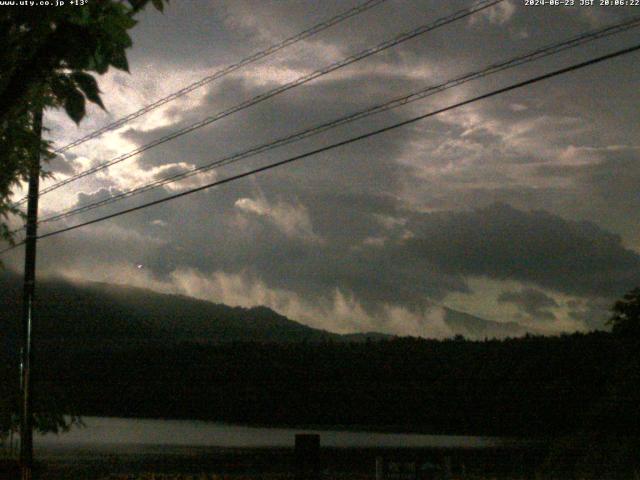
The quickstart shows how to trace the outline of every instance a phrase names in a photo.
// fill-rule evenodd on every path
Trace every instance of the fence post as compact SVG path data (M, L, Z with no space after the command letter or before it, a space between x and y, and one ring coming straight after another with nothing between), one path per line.
M316 434L295 434L295 444L296 480L315 480L320 478L320 435Z

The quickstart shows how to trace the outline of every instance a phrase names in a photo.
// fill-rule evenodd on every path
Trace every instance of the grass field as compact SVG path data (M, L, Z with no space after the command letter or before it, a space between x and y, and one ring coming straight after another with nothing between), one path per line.
M37 462L36 480L188 480L293 479L299 466L292 448L252 448L186 447L179 448L158 446L142 449L138 446L120 445L111 449L91 450L84 448L68 448L36 452ZM358 448L322 448L318 460L320 479L375 479L376 458L383 458L390 471L396 470L388 478L408 480L417 477L410 472L419 470L426 465L436 466L443 473L447 464L452 474L446 478L474 480L491 478L501 480L534 479L535 466L540 460L540 452L491 449L380 449ZM441 474L426 472L416 478L445 478ZM0 479L10 479L9 470L0 468Z

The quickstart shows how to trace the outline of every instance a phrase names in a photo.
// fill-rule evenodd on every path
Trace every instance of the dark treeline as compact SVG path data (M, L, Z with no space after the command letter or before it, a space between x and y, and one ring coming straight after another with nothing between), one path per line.
M611 394L613 382L626 378L618 372L623 350L612 334L597 332L563 336L481 341L449 340L441 341L407 338L365 343L236 343L213 345L185 343L170 347L147 347L120 349L41 349L38 353L35 390L42 399L61 398L77 414L94 415L205 419L241 423L277 425L375 426L382 430L419 431L435 433L555 437L580 430L586 425L605 423L615 428L606 412L601 406Z

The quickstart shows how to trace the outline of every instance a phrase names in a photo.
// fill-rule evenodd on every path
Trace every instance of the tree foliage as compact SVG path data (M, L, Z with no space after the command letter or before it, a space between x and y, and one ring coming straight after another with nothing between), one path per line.
M624 297L616 302L613 307L613 314L607 323L612 326L612 330L614 334L631 339L640 339L640 287L636 287L624 295Z
M106 0L88 2L83 6L48 7L6 6L0 9L0 43L3 47L0 56L0 238L12 241L12 235L4 222L10 214L20 213L8 201L14 187L28 178L29 164L39 149L41 159L47 160L52 157L50 143L40 140L33 128L32 114L38 108L62 108L78 124L86 114L86 100L104 108L95 74L103 74L111 67L128 71L126 51L133 43L128 31L136 25L135 15L148 4L150 0L130 0L124 1ZM163 10L165 0L151 0L156 9Z
M585 404L584 418L577 430L553 443L544 469L549 478L567 479L576 478L585 479L607 479L640 478L640 459L637 454L640 443L640 387L640 351L639 347L640 333L640 288L634 288L614 304L608 324L612 327L612 357L605 363L608 370L606 388L603 394L590 399L591 405ZM585 351L585 356L590 354Z
M13 242L13 235L6 223L10 214L22 215L10 200L13 190L20 182L28 179L31 163L36 158L46 161L54 157L50 142L42 140L34 127L34 112L44 108L62 108L78 124L86 114L86 100L104 108L95 74L104 74L110 67L128 71L126 51L133 44L129 32L136 24L135 15L148 4L149 0L103 0L88 2L81 6L50 7L6 6L0 9L0 143L0 238ZM56 400L60 395L51 394L37 404L36 428L42 431L58 431L68 427L69 417L63 417L61 412L66 411ZM15 429L18 387L11 382L3 382L6 388L0 389L0 434ZM152 0L153 6L160 11L168 0ZM6 377L17 379L17 373L12 370L13 374ZM78 418L71 417L72 424Z

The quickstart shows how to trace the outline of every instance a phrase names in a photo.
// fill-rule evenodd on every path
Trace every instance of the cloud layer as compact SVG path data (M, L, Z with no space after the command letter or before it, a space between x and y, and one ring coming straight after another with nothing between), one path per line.
M453 334L443 321L443 305L455 300L457 308L500 322L515 321L552 332L600 327L606 318L606 306L640 281L639 157L637 107L640 102L638 62L621 59L452 112L272 171L41 242L41 271L143 286L242 305L265 304L314 326L342 331L378 330L429 337ZM85 205L112 194L252 147L633 14L633 9L534 9L509 0L501 6L429 34L254 106L43 198L43 215L71 205ZM131 55L132 76L111 72L101 81L109 113L94 111L79 131L59 111L46 115L52 137L61 144L224 66L353 5L357 2L234 1L171 4L163 16L150 11L141 18ZM50 166L59 178L116 156L381 41L469 5L463 1L391 1L210 85L69 153ZM633 32L613 37L398 108L88 214L73 220L88 219L310 150L629 44Z

